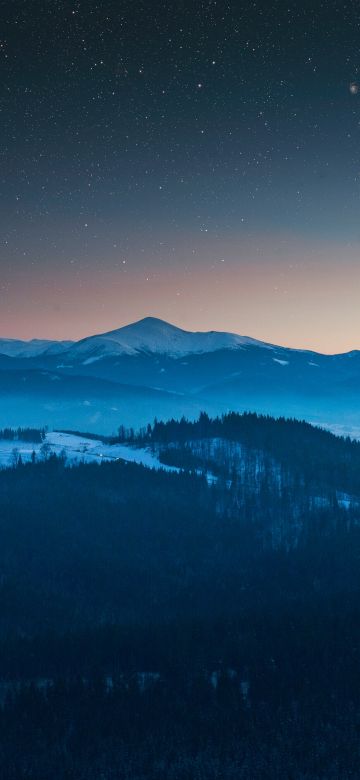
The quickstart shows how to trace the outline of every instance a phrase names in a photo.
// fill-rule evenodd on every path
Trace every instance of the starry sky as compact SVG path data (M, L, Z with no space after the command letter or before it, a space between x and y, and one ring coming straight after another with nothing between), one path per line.
M71 0L10 0L2 3L0 31L0 335L11 337L77 338L114 328L148 315L160 317L186 328L230 330L276 343L335 352L360 347L360 7L358 2L229 1Z

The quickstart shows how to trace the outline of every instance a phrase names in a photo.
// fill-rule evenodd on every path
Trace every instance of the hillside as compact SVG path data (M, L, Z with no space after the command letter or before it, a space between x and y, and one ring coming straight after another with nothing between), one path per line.
M26 342L0 342L0 395L10 397L15 391L25 418L20 421L11 416L11 424L34 424L68 428L84 426L90 431L112 434L120 424L141 425L157 416L163 419L185 416L195 417L202 408L212 415L234 410L305 418L311 422L358 435L360 428L358 397L360 389L360 353L356 351L338 355L325 355L273 345L235 334L210 331L205 333L189 332L158 319L149 317L121 328L72 343ZM46 383L45 378L50 376L63 377L65 397L69 397L70 385L74 388L72 404L65 403L63 410L59 409L56 381ZM112 384L113 393L104 388L102 400L86 415L85 403L99 397L99 382ZM8 399L0 410L0 426L8 424L12 409ZM141 388L143 402L133 404L130 397L136 387ZM34 373L42 379L42 384L35 393ZM9 372L13 373L13 387L9 386ZM120 402L124 392L128 397L125 404ZM76 423L76 408L81 418ZM33 386L29 397L27 385ZM113 414L114 407L118 409L118 416ZM141 419L136 419L140 409ZM1 343L5 352L1 355Z
M65 451L57 454L40 453L27 464L15 459L13 467L0 470L0 749L2 776L7 780L31 778L64 780L74 774L96 780L99 766L103 776L158 780L165 777L187 780L189 766L197 766L201 776L215 780L220 771L225 780L242 780L287 778L321 780L356 777L359 754L355 723L360 717L359 699L360 615L360 504L360 444L295 421L234 414L211 420L203 413L197 421L157 423L136 435L121 428L121 442L103 444L108 462L75 464ZM2 433L15 443L45 440L46 431L7 430ZM151 453L156 470L123 461L128 451L141 453L140 445ZM334 766L333 743L343 745L341 770ZM179 466L171 473L159 470L158 457ZM80 436L67 434L69 455ZM101 445L97 436L93 441L95 461Z

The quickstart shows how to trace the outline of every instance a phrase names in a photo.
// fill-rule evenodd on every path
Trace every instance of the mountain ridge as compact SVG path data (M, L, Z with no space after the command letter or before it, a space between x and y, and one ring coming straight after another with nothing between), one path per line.
M290 352L303 353L324 356L320 351L278 345L248 336L226 331L190 331L156 317L148 316L118 328L84 337L78 340L62 340L36 339L26 340L6 338L0 338L0 354L12 357L37 357L41 355L69 354L69 358L78 355L90 360L119 355L135 355L145 352L173 357L182 357L193 354L203 354L224 349L239 349L251 346ZM351 357L358 354L359 350L354 349L343 353L334 353L325 357Z
M330 355L273 345L242 336L214 331L192 333L155 318L146 318L127 326L83 339L74 343L30 342L27 357L23 344L12 345L12 356L2 355L0 339L0 392L2 399L0 425L7 425L9 414L19 424L59 425L59 414L63 428L79 427L81 421L86 430L112 432L121 423L136 427L157 418L192 416L201 410L217 414L229 411L256 411L260 413L296 417L318 424L335 425L358 434L360 427L360 352L355 350L338 355ZM133 388L142 388L142 399ZM99 380L105 382L99 395ZM109 381L114 392L108 393Z
M171 357L182 357L187 355L214 352L220 349L238 349L248 345L271 348L271 346L246 336L218 331L188 331L155 317L147 317L116 329L88 337L73 344L69 350L69 355L89 354L89 359L99 359L103 355L113 355L120 354L135 355L143 352L152 354L167 355Z

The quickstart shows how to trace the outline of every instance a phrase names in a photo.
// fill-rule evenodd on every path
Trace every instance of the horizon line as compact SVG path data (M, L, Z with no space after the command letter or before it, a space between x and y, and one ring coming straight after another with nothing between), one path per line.
M338 352L325 352L315 348L307 347L295 347L285 344L277 343L231 330L208 329L204 330L192 330L181 326L155 315L147 315L126 323L117 327L111 327L107 330L103 330L88 334L77 339L61 338L52 338L39 336L35 336L28 339L20 337L4 336L0 335L0 341L21 342L25 344L29 344L34 342L63 343L75 344L90 338L102 336L152 320L177 329L185 333L194 335L201 334L225 334L237 336L241 338L248 339L259 345L263 344L267 346L293 351L314 353L318 355L330 356L348 355L359 351L357 347Z

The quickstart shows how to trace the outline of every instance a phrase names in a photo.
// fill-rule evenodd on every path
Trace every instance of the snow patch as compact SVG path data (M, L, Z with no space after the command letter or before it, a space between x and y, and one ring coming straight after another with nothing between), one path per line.
M85 365L89 365L102 359L103 356L102 355L98 355L98 356L87 358L89 359L84 360L82 364Z
M124 444L108 444L82 436L53 431L46 433L45 441L49 446L49 452L58 455L64 453L69 465L75 465L80 462L90 463L95 462L123 460L129 462L140 464L149 468L160 469L170 472L179 473L181 469L174 466L168 466L161 463L156 455L148 448L139 448ZM0 440L0 467L9 467L12 462L12 454L15 448L20 455L24 463L30 460L34 451L37 458L41 457L41 444L16 441Z
M272 358L274 362L275 362L283 366L288 365L289 365L289 361L276 358Z

